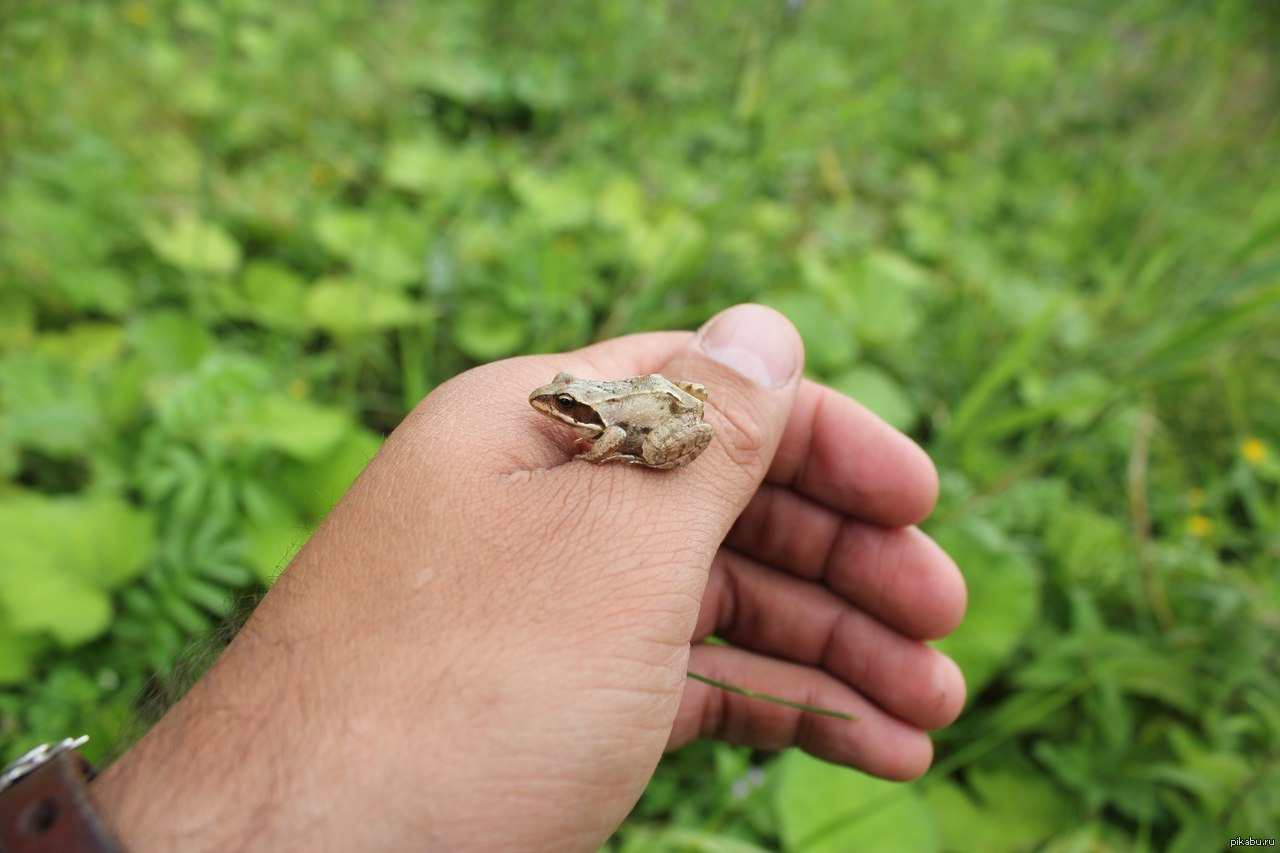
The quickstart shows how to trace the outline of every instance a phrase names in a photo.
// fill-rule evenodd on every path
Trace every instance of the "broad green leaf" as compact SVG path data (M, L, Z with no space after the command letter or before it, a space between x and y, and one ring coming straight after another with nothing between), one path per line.
M67 361L82 375L89 374L98 369L110 366L119 356L123 347L124 337L123 330L118 324L89 321L75 324L62 333L46 333L41 336L34 350L38 354L46 355L54 359Z
M317 460L330 453L355 426L346 412L303 400L296 400L284 395L275 395L263 399L250 415L254 428L269 444L294 458L306 461Z
M990 288L992 307L996 315L1014 329L1023 329L1033 324L1048 310L1053 309L1054 319L1050 333L1051 338L1056 336L1062 317L1069 312L1073 300L1067 292L1049 287L1042 283L1018 278L1009 278Z
M471 221L461 220L451 229L451 247L454 255L449 261L456 261L458 266L478 268L501 260L510 252L512 235L510 229L499 223L482 219L476 219ZM448 293L456 287L457 271L451 266L433 272L430 281L432 291L436 293Z
M647 225L645 211L646 205L644 191L639 182L629 174L619 174L607 182L600 191L596 203L596 212L599 220L625 233L634 234L643 230Z
M407 232L405 219L395 210L376 212L346 208L326 210L317 219L315 225L317 236L324 247L334 255L347 261L353 270L361 274L360 278L395 286L400 286L422 278L424 271L420 253L426 246L410 246L414 236Z
M8 582L17 576L46 572L61 575L95 590L111 590L137 575L152 552L154 541L150 517L120 500L104 496L65 498L46 498L33 495L16 495L0 500L0 528L7 532L0 540L0 598Z
M947 217L945 209L938 205L929 205L918 203L910 203L902 206L898 214L899 225L903 230L907 246L918 257L932 259L945 254L953 238L952 226Z
M855 286L856 303L857 307L856 326L860 340L869 345L896 346L909 343L918 332L922 319L916 297L905 289L872 282L860 281Z
M572 71L561 57L549 55L530 55L515 67L510 79L510 91L513 98L541 112L552 112L565 106L572 94Z
M0 478L11 479L17 474L21 465L21 460L19 449L11 435L7 435L3 427L3 420L0 418Z
M166 223L150 222L143 227L143 234L148 243L158 256L188 273L221 276L230 275L239 267L242 254L241 248L234 238L219 225L192 213L185 213Z
M852 328L847 327L823 300L815 294L803 292L789 292L766 297L763 301L788 317L800 333L805 345L807 367L820 374L848 369L859 351Z
M691 214L679 208L671 208L662 213L651 226L631 233L629 243L636 265L659 281L668 280L688 271L703 254L707 246L707 232L705 226Z
M12 349L26 349L36 337L36 313L34 301L26 294L14 291L0 290L0 352Z
M994 528L977 519L969 519L961 526L953 526L931 531L934 538L955 561L964 574L968 588L969 606L964 620L956 632L935 643L936 647L954 659L964 673L970 697L976 696L993 676L1010 661L1039 613L1041 573L1020 549Z
M46 632L63 647L71 647L87 642L105 631L110 621L111 609L109 596L101 590L61 571L34 553L10 545L0 550L0 556L6 559L17 557L17 561L0 575L0 608L7 612L15 633L25 634Z
M1074 807L1064 793L1030 763L1023 769L974 767L968 773L973 793L952 782L935 783L926 790L924 797L937 819L941 835L948 840L947 849L959 853L1007 853L1035 849L1051 838L1064 826L1071 824L1076 816Z
M518 351L525 341L527 330L526 318L490 300L472 299L464 302L452 326L453 336L459 348L468 356L478 362L485 362L508 356Z
M152 517L117 498L85 498L65 508L64 522L75 530L67 529L61 534L65 549L62 566L69 573L101 589L116 589L138 574L152 553L155 542Z
M513 176L512 185L517 195L530 211L541 228L550 231L571 229L588 224L593 218L593 198L590 188L575 177L558 174L548 174L532 169L522 169Z
M1000 827L989 822L980 805L976 803L965 793L960 785L948 782L936 782L925 789L924 798L936 819L941 836L949 840L945 849L951 853L966 853L970 851L1001 850L1000 846L992 847L992 836L999 835ZM1017 843L1018 837L1015 833L1009 843Z
M383 165L383 179L388 185L401 189L413 191L424 191L451 171L453 152L433 136L425 136L419 138L394 142L387 150Z
M639 828L629 831L618 853L692 853L766 853L767 848L731 837L690 827L672 826L659 829Z
M305 324L304 305L304 283L299 275L287 267L267 261L254 261L247 266L240 282L240 292L242 296L245 316L266 327L290 330L300 328Z
M856 318L856 307L854 303L854 279L848 267L840 264L817 246L808 246L800 249L795 260L798 267L800 290L821 298L828 310L833 310L841 319L852 323Z
M227 113L234 97L222 80L214 75L194 77L188 84L178 89L176 101L179 109L196 118L209 121ZM187 9L195 8L191 5L187 4L179 8Z
M1049 516L1044 542L1046 550L1063 579L1069 585L1085 584L1090 586L1118 584L1134 576L1137 569L1130 531L1115 518L1081 506L1065 505Z
M410 81L431 91L441 93L464 103L482 104L503 98L506 93L502 75L473 51L449 54L426 50L406 59L410 66L405 70Z
M931 281L926 271L901 255L884 251L874 251L862 260L853 276L853 288L856 304L856 326L859 338L864 343L888 346L908 344L917 333L922 322L920 299L921 293Z
M201 149L207 144L205 140L182 131L175 125L154 128L148 134L138 134L133 151L148 163L148 167L158 184L174 192L182 192L197 185L207 161L207 154ZM176 52L171 57L176 64L182 62L180 53Z
M336 503L380 447L382 439L365 429L357 428L346 433L343 439L326 456L309 462L289 461L283 466L279 482L280 487L308 519L322 519Z
M826 763L796 750L790 750L777 763L778 780L774 800L785 849L799 853L842 853L853 850L886 850L939 851L943 849L931 811L914 787L878 779L850 769Z
M899 430L908 431L919 417L918 409L893 378L878 368L864 365L837 375L829 383L833 388L861 403Z
M358 279L348 278L328 278L316 282L307 294L305 308L309 322L320 329L341 336L411 325L422 322L426 315L413 301L401 294Z
M438 193L451 198L465 191L474 191L488 183L492 177L492 168L481 151L474 146L455 147L446 145L434 136L421 136L392 143L386 153L383 165L383 179L390 187L425 194Z
M879 287L895 291L918 292L929 288L933 283L933 277L929 270L903 255L895 252L880 248L869 251L861 261L861 271L867 287Z
M130 276L118 269L93 263L82 266L67 263L59 265L54 273L56 287L68 296L77 307L99 314L114 317L126 315L136 302L135 287Z
M172 310L154 310L140 316L128 326L126 338L131 347L153 372L163 375L174 375L194 368L212 348L213 342L207 329L191 316Z
M269 583L280 573L305 542L308 534L299 517L284 500L268 494L266 500L256 501L250 512L247 521L241 529L245 538L246 555L249 565L261 582Z
M7 356L0 363L0 436L12 446L41 450L53 455L72 455L87 451L101 436L101 416L92 389L77 376L69 359L60 359L47 355L21 353Z
M26 680L30 675L38 656L44 651L48 644L40 635L20 632L15 629L5 611L0 607L0 686L18 684Z
M69 308L116 316L126 308L132 290L123 274L107 258L120 238L117 222L106 221L94 206L45 187L25 186L19 180L11 190L0 194L0 220L6 225L0 249L5 261L0 267L12 272L16 280L27 282L28 291L41 305L61 313ZM75 180L80 181L85 175L76 175Z

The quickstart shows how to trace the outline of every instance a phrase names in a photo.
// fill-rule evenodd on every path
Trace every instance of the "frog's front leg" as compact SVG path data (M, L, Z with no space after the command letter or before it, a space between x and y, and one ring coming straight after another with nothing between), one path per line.
M594 462L605 462L612 461L616 458L631 458L624 456L615 456L615 452L624 445L627 437L626 431L619 426L615 425L604 430L592 443L589 449L580 453L575 457Z
M710 424L702 423L688 424L684 423L667 430L655 430L648 438L642 447L642 459L632 459L634 463L643 464L653 468L664 469L678 468L687 464L697 457L709 445L715 431Z

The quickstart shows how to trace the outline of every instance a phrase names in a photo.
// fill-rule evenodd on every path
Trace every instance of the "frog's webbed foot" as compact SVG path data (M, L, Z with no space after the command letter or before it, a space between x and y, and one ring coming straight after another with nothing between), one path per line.
M699 383L680 380L673 380L673 383L682 390L704 402L708 399L708 393L706 387Z

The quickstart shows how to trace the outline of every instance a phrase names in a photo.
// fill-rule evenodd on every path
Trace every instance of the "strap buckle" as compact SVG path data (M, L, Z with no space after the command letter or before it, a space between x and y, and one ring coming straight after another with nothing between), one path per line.
M88 734L75 738L66 738L59 742L42 744L32 749L12 762L0 772L0 793L6 791L22 778L55 758L62 753L72 751L87 742Z

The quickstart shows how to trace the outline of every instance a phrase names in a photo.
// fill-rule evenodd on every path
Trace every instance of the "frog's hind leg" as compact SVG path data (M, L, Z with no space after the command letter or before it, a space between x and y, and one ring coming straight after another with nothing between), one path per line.
M643 449L644 459L635 461L656 469L672 469L685 466L702 453L709 444L714 434L711 424L699 423L668 435L655 436ZM679 445L683 450L676 450Z

